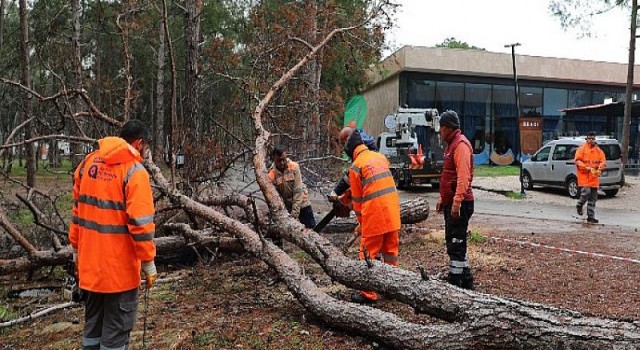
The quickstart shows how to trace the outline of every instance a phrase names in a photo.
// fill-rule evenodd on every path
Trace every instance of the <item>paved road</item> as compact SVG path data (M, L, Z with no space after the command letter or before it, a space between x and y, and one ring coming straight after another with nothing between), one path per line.
M553 222L580 223L585 221L578 218L575 209L575 201L566 197L565 204L545 203L540 203L529 200L517 200L495 195L491 196L484 195L475 189L476 196L475 207L475 213L479 215L507 217L514 217L514 225L518 224L517 218L538 219L546 225L553 225ZM631 228L640 228L640 213L636 205L632 205L627 209L609 209L603 205L596 208L596 216L604 226ZM434 207L438 197L438 193L431 189L420 189L405 191L400 191L402 200L413 198L420 196L426 197L429 203ZM613 197L599 200L599 202L620 200L622 199ZM559 193L551 195L564 196Z

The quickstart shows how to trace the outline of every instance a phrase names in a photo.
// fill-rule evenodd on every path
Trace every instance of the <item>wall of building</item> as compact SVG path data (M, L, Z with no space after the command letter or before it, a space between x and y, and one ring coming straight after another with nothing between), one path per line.
M362 128L370 135L375 136L386 130L384 123L384 117L389 114L397 111L399 100L399 76L396 75L375 86L363 93L364 98L367 104L368 114Z
M383 61L384 70L392 74L398 71L412 71L438 73L453 73L463 75L486 76L502 78L508 78L513 76L513 64L511 54L474 50L405 46L393 55ZM518 77L524 79L577 83L625 86L627 76L627 65L622 63L616 63L560 58L518 55L516 50L516 65ZM640 81L640 67L636 65L634 81ZM380 78L385 79L382 74Z
M467 136L478 141L478 151L482 151L482 144L494 140L499 132L506 136L511 144L516 144L516 110L513 95L513 63L511 54L472 50L405 46L386 59L370 72L370 80L374 83L362 93L368 105L368 116L364 126L365 130L375 136L385 130L383 123L385 115L394 112L400 104L406 104L411 108L422 108L455 109L461 115ZM564 118L563 108L603 103L605 99L623 100L627 71L627 64L547 57L516 55L516 64L520 89L520 104L522 113L526 116L545 117L544 141L556 136L561 133L582 133L584 128L595 129L619 136L618 117L600 115L587 118ZM469 103L469 97L477 99L474 84L489 86L492 92L486 101L486 107L479 113L472 103L479 104L474 100ZM635 67L635 81L640 81L640 66ZM449 91L443 95L437 92L440 86L446 87ZM410 83L414 86L422 86L419 91L409 87ZM640 85L636 84L634 90L637 95ZM425 97L432 92L434 97Z

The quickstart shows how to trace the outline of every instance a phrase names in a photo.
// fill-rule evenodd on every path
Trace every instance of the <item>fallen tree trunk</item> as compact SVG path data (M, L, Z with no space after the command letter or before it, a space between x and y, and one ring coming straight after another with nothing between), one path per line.
M432 279L423 280L418 273L396 268L374 261L367 263L346 258L341 252L323 237L292 219L284 209L274 213L273 218L282 236L294 243L314 257L331 277L347 286L359 289L372 289L412 306L418 311L454 323L442 325L422 326L405 321L390 313L334 299L319 290L312 281L302 275L300 269L290 257L245 225L176 192L165 182L163 188L172 200L196 214L214 222L226 231L235 233L245 249L275 269L295 297L313 314L333 326L361 334L396 348L411 349L458 349L474 347L504 349L552 348L557 349L585 349L640 346L640 330L635 323L588 317L573 311L466 291ZM152 173L156 183L164 183L158 168Z
M428 219L430 207L427 201L423 198L417 198L402 202L400 207L401 213L401 222L403 225L420 223ZM357 224L356 218L335 218L324 228L323 232L338 233L342 233L353 232Z

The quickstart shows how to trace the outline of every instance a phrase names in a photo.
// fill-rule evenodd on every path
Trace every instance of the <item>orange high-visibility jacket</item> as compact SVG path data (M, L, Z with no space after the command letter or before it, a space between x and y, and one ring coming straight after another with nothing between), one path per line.
M78 250L78 269L80 288L93 292L112 293L130 290L138 287L141 281L140 275L141 263L151 261L155 258L156 250L153 240L155 231L154 216L154 207L149 175L141 163L142 159L139 152L122 139L117 137L107 137L99 141L99 149L87 156L75 171L73 192L74 202L69 233L69 239L72 246Z
M353 208L361 227L363 237L369 237L400 229L400 206L398 193L396 189L393 177L389 169L389 163L386 157L380 153L368 150L368 148L363 144L356 147L354 151L354 161L349 171L349 175L351 187Z
M587 142L577 149L574 160L577 167L578 187L590 187L595 188L599 187L599 176L591 173L587 168L593 168L603 170L606 166L606 161L604 153L597 145L590 146Z
M282 172L281 172L273 166L269 171L268 176L282 198L288 210L294 218L298 218L301 209L311 205L308 193L306 186L302 180L301 172L298 164L295 162L287 158L287 168Z

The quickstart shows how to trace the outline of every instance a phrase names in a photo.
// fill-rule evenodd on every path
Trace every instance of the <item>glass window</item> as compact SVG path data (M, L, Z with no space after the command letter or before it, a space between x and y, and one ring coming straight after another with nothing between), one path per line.
M564 89L545 88L544 91L543 114L546 116L560 116L564 113L559 111L567 107L568 90Z
M491 116L491 85L487 84L465 84L465 95L464 114L468 116Z
M436 102L435 107L441 112L448 110L456 111L460 115L464 114L463 110L464 96L464 83L441 82L437 82L436 89Z
M552 156L552 160L560 160L558 161L567 160L573 160L574 158L577 147L576 145L556 145Z
M592 92L584 90L569 90L568 97L568 107L577 107L590 105L592 102Z
M549 157L551 147L549 146L547 146L538 151L531 159L533 161L547 161Z
M620 159L621 155L621 150L619 145L613 144L609 144L607 145L598 145L603 151L605 155L606 160L615 160Z
M433 108L435 105L435 90L436 85L434 81L419 79L409 79L407 86L407 104L409 108Z
M515 91L513 86L503 85L494 85L493 88L494 115L499 117L500 116L507 116L514 117L518 115L515 102Z
M612 102L616 102L616 93L600 91L594 91L593 93L592 100L592 104L603 104L607 99L611 99Z
M521 108L524 116L533 117L538 117L542 116L543 108L542 110L543 100L543 92L542 88L530 87L522 86L524 87L520 87L520 91L519 96Z
M474 153L481 153L485 148L486 142L490 142L490 136L487 140L487 134L491 132L490 128L491 118L492 86L488 84L465 84L464 118L463 133L471 142L474 149Z

